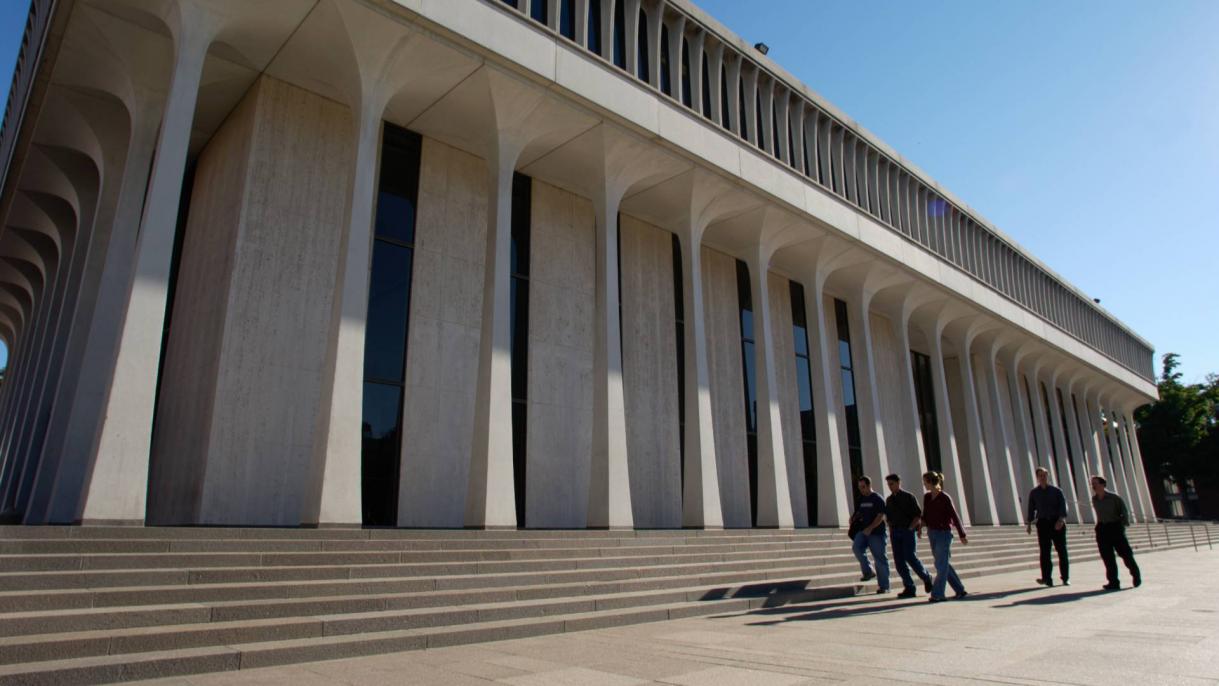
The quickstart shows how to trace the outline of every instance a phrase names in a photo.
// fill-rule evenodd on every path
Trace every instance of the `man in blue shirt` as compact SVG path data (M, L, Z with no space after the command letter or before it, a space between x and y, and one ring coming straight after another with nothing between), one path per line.
M1029 494L1026 520L1027 530L1030 534L1035 523L1037 531L1040 557L1041 576L1036 582L1048 586L1053 585L1050 549L1052 544L1057 553L1062 584L1069 585L1069 561L1067 549L1067 532L1066 527L1067 503L1062 490L1048 483L1048 469L1039 466L1035 472L1037 485Z
M886 553L887 540L885 522L885 500L879 495L872 491L870 478L862 475L857 482L860 495L851 522L851 530L855 532L853 536L853 551L860 563L862 574L860 581L865 582L873 578L877 578L878 587L877 594L889 593L889 568ZM874 573L867 556L869 549L875 561L876 572Z

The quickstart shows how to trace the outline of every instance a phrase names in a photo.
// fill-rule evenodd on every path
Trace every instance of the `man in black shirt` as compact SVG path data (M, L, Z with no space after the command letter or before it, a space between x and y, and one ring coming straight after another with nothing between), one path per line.
M922 511L917 499L912 493L902 490L900 477L896 474L890 474L885 479L890 492L885 504L886 518L891 531L890 535L894 561L905 590L896 597L907 598L916 597L916 588L910 573L911 568L923 582L925 592L930 593L932 586L932 578L916 555L917 542L915 532L919 528Z
M855 532L853 539L853 551L861 566L862 576L860 580L865 582L873 578L877 578L878 587L877 594L889 593L889 569L886 555L885 500L872 491L870 478L862 475L857 482L860 497L857 501L851 524L851 530ZM876 573L874 573L867 557L869 549L875 561Z
M1036 581L1047 586L1053 586L1050 547L1052 543L1057 553L1060 570L1060 577L1063 585L1069 585L1069 562L1067 548L1067 532L1066 528L1067 504L1063 491L1048 483L1048 470L1042 466L1035 470L1037 485L1029 494L1026 521L1026 529L1030 534L1035 522L1037 530L1040 557L1041 577Z

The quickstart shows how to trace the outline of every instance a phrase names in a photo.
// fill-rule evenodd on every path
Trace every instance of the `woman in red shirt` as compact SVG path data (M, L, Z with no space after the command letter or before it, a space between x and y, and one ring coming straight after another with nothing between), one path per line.
M954 526L960 536L962 544L968 544L968 540L950 496L942 491L944 479L942 473L930 471L923 475L923 481L926 492L924 498L922 521L921 525L926 526L934 558L935 576L929 601L933 603L945 601L945 584L952 586L956 598L964 598L967 593L960 579L950 564L950 549L953 538L952 530Z

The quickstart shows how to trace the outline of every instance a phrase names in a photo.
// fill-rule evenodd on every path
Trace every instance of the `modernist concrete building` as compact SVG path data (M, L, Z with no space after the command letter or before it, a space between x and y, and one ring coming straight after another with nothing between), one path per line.
M841 527L852 503L852 475L943 471L974 526L1017 522L1035 464L1046 464L1071 497L1075 518L1088 521L1086 476L1107 475L1142 519L1153 515L1130 414L1155 396L1151 346L884 143L686 0L34 0L0 140L0 333L12 353L0 400L0 506L10 521L418 527Z

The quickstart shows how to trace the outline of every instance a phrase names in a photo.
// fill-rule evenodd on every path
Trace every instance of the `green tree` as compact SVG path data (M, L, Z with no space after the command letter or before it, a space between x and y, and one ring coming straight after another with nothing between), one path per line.
M1203 384L1184 384L1181 380L1179 354L1169 353L1164 356L1161 376L1158 383L1159 400L1140 409L1136 415L1139 441L1149 479L1170 479L1184 490L1190 480L1199 485L1216 483L1219 451L1219 376L1210 375Z

